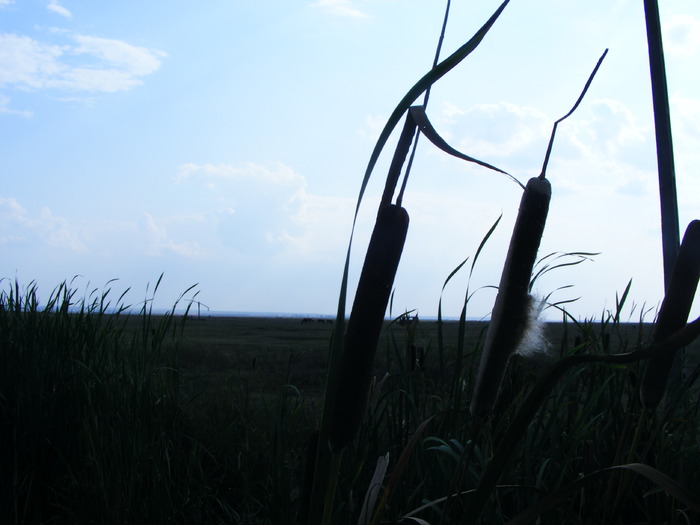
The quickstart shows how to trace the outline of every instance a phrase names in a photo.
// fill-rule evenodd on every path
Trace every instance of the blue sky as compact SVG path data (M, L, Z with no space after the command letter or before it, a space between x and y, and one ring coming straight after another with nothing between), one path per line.
M73 279L78 289L100 289L112 278L114 290L132 289L126 299L136 304L163 272L156 305L169 307L181 292L197 282L198 298L213 310L332 314L335 310L355 204L365 166L381 128L403 94L430 68L444 12L443 3L423 0L145 1L0 0L0 277L26 284L35 279L44 297L61 281ZM643 306L654 309L662 298L660 225L648 65L642 2L630 0L513 0L479 48L433 88L428 114L437 130L456 148L509 171L524 183L539 172L553 122L570 109L603 49L611 49L582 105L559 129L548 171L554 194L540 254L576 251L601 252L592 261L550 273L536 285L542 295L571 284L551 297L556 300L581 297L568 308L576 317L597 317L610 308L631 278L635 318ZM462 260L473 255L490 226L502 215L501 223L478 260L471 279L470 317L488 316L500 274L521 193L509 179L446 156L422 140L403 203L412 217L407 243L395 285L394 314L415 308L423 316L435 316L443 281ZM700 215L700 67L700 4L695 0L661 1L675 152L681 228ZM454 1L443 48L443 57L468 40L498 6L499 1ZM358 219L351 266L351 289L356 282L394 142L386 149L371 180ZM457 317L465 298L467 267L444 290L444 314Z

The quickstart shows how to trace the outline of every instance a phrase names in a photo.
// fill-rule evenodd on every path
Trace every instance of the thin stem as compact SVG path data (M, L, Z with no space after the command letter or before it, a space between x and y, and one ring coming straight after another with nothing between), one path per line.
M546 170L551 152L558 124L570 116L577 108L583 99L593 80L603 60L607 54L608 50L607 48L599 59L594 69L588 79L579 97L574 105L568 113L555 122L553 128L543 164L542 170L539 176L540 180L545 178Z
M440 35L436 49L434 60L432 67L435 68L439 62L439 58L446 30L446 26L448 21L450 8L450 0L447 0L446 8L442 27ZM423 103L424 108L427 108L427 106L432 85L426 90Z
M416 151L420 135L420 130L416 130L413 142L413 146L402 183L400 191L397 198L397 205L401 206L404 192L412 166ZM451 2L447 0L445 14L441 31L437 46L432 68L435 68L439 62L439 58L449 17L450 6ZM423 103L423 107L427 109L428 102L432 85L426 89Z

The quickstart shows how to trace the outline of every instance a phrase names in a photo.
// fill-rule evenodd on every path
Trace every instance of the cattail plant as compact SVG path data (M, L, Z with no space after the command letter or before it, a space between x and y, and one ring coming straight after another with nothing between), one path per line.
M535 305L529 293L532 273L548 213L551 191L550 182L545 178L546 170L558 124L570 116L577 109L607 53L607 48L599 59L577 100L569 112L554 123L540 176L529 180L524 191L506 259L478 371L474 393L470 409L472 416L479 418L487 417L494 407L510 356L517 350L532 318L531 312Z
M406 237L409 223L409 215L403 207L390 203L380 210L366 255L345 336L344 349L340 361L338 380L333 398L335 402L329 425L329 444L334 452L342 450L355 436L360 426L365 411L375 354L387 306Z
M391 114L374 147L362 181L353 222L353 231L359 208L372 172L387 141L404 114L408 114L406 124L399 140L386 182L377 219L365 260L349 321L344 336L334 338L329 356L329 368L314 471L314 478L308 506L309 510L308 523L330 523L332 518L333 501L343 449L358 431L365 409L376 347L408 227L408 215L401 205L401 199L410 168L410 160L406 171L402 187L395 204L390 203L413 137L417 139L416 128L422 128L415 120L411 105L435 83L477 48L510 1L504 0L484 25L463 45L444 60L434 65L405 95ZM340 336L345 325L345 306L352 239L351 235L343 274L336 321L336 334ZM427 104L427 94L423 107Z
M663 341L686 324L692 306L700 275L700 220L694 220L689 224L684 235L663 302L660 309L653 337L655 343ZM658 405L663 396L676 353L676 351L653 356L648 363L643 378L640 391L642 403L645 407L653 409Z
M483 353L479 366L475 389L470 409L473 416L481 418L487 416L493 409L506 370L507 362L522 340L529 320L533 301L529 293L530 280L546 221L551 197L551 185L543 175L529 180L523 195L501 278L490 325L487 334Z

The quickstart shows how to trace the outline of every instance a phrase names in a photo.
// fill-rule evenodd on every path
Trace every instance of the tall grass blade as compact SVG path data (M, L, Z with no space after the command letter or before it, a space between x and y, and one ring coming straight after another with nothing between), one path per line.
M444 345L444 338L442 310L442 301L445 288L454 275L456 275L459 271L467 262L470 258L467 258L459 264L448 276L443 284L440 294L438 305L437 317L438 341L439 367L439 373L440 381L443 382L446 366L445 367Z
M536 271L531 280L530 289L531 290L535 282L544 275L552 271L560 268L579 265L586 261L593 261L592 257L599 255L601 253L583 252L573 252L563 253L553 252L540 259L537 264L540 268ZM553 261L558 261L564 258L568 259L572 258L575 260L556 263ZM552 262L546 263L544 261L554 256Z
M644 0L644 6L651 79L656 142L661 215L663 262L665 287L669 286L680 243L680 233L671 124L669 102L658 0Z
M481 240L471 264L465 297L460 315L458 331L457 348L452 384L452 405L453 413L456 413L461 407L461 400L462 392L461 383L463 375L462 366L462 362L465 348L464 348L466 324L466 317L467 309L471 296L476 292L471 292L470 287L471 279L477 262L483 249L500 222L502 215L499 216Z
M630 279L627 284L623 293L620 298L616 292L616 307L615 312L613 318L613 323L617 325L620 321L621 314L630 292L632 283L632 279Z

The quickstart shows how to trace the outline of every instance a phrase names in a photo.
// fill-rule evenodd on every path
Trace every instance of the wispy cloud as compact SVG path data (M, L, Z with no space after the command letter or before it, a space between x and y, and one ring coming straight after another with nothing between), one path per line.
M203 214L197 232L191 231L193 238L207 238L201 245L216 256L251 257L283 257L296 260L325 260L332 254L342 253L345 238L336 234L350 221L354 200L316 195L308 192L306 178L282 162L267 164L246 163L239 166L225 163L215 164L200 164L190 163L179 166L174 181L183 187L193 202L197 202ZM187 228L181 222L178 227L180 232ZM205 231L214 232L214 235L205 235Z
M520 106L505 102L496 104L478 104L466 109L461 108L454 104L449 103L443 104L442 113L434 123L439 132L452 146L465 153L486 162L493 163L502 169L510 169L515 165L535 170L539 169L553 121L540 111L530 107Z
M700 163L700 134L698 134L698 128L700 121L700 98L687 97L676 94L671 97L671 106L673 126L674 159L679 190L679 206L687 212L689 216L697 217L700 213L700 204L696 196L700 193L700 181L697 176L697 167Z
M275 163L269 166L250 163L244 164L240 167L225 163L213 164L203 164L187 163L178 167L178 173L174 180L178 182L188 178L195 177L209 181L223 180L238 181L248 180L280 186L296 186L301 190L307 185L304 177L296 172L291 168L281 163Z
M71 251L82 252L86 250L85 245L78 234L65 218L54 215L49 208L43 207L38 213L31 213L17 202L14 198L0 198L0 225L0 244L32 243L39 239L45 244L53 248L67 249Z
M64 17L68 18L72 18L72 13L67 9L59 4L57 0L50 0L46 8L50 11Z
M695 56L700 48L700 20L691 15L675 15L663 26L664 36L664 46L667 52L685 57L690 57Z
M370 115L365 115L364 123L364 127L358 131L360 137L373 143L376 142L387 122L387 117L382 115Z
M350 0L317 0L316 2L310 3L311 7L320 8L333 15L342 17L359 19L360 18L368 18L367 14L356 7L353 4Z
M592 140L592 144L598 153L609 154L620 158L625 161L633 161L639 147L646 147L646 136L650 130L640 126L633 112L620 101L608 99L590 101L590 108L593 118L589 120L583 118L579 120L580 126L585 126L587 133ZM631 155L625 157L625 153L629 152L630 148L634 149Z
M559 187L568 191L583 194L593 188L605 187L611 194L642 195L650 188L642 181L647 179L654 161L653 148L649 148L650 129L641 125L631 110L620 101L608 99L591 100L571 118L559 125L548 170L551 174L560 167L565 166L557 180ZM435 125L448 142L461 151L514 173L523 182L528 177L539 174L552 128L554 119L535 109L503 102L496 104L482 104L463 109L451 104L444 105L442 113L435 121ZM573 176L573 166L579 167L574 171L582 175Z
M198 259L205 258L206 255L197 240L178 242L172 238L167 228L164 220L157 220L150 213L145 213L141 225L149 241L147 252L149 255L156 256L166 254L173 254L188 258L193 258Z
M300 228L294 224L293 217L299 214L306 199L306 179L284 164L278 162L267 165L248 163L238 166L224 163L214 164L201 164L189 163L180 166L174 181L180 183L188 182L187 191L192 195L198 195L201 202L211 209L226 209L227 213L209 219L219 233L223 249L235 253L262 253L269 256L284 250L285 240L298 234Z
M14 110L9 108L8 105L10 100L7 96L0 95L0 115L11 115L18 116L26 118L30 118L34 114L30 111L24 110Z
M143 77L153 73L159 69L164 52L131 45L119 40L81 35L68 34L69 42L65 44L47 44L23 35L0 33L0 87L8 86L24 89L58 89L71 91L110 92L124 91L140 85Z

